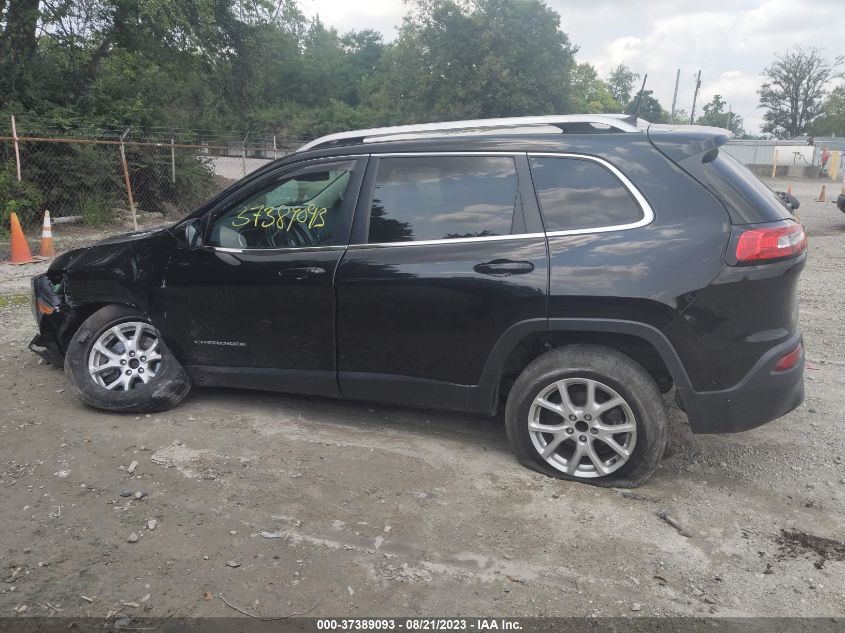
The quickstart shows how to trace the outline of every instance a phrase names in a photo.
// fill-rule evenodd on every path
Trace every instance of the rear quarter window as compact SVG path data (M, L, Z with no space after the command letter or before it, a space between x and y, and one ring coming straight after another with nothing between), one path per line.
M723 203L732 219L733 224L750 224L792 219L791 211L782 203L776 193L741 163L724 151L718 151L717 156L710 161L698 154L677 163L703 185Z
M531 172L546 231L550 232L591 229L630 225L644 219L644 211L624 184L605 166L593 160L577 158L539 156L530 158Z

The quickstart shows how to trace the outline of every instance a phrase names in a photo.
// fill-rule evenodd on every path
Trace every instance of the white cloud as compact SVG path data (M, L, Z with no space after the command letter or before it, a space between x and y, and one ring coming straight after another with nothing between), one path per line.
M364 2L357 2L353 0L299 0L299 5L307 17L319 16L324 23L335 27L342 32L350 30L374 29L384 34L386 40L392 40L397 36L397 32L407 8L401 0L368 0Z

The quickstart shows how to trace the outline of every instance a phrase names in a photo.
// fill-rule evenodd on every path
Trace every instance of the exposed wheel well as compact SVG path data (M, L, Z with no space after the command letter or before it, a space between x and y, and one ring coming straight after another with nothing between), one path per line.
M69 344L72 338L82 324L92 315L99 310L109 305L122 305L116 302L99 302L97 303L86 303L74 308L69 312L67 321L63 324L60 343L63 352L66 351Z
M637 362L652 376L661 392L666 393L673 387L673 381L670 372L658 351L651 343L637 336L605 332L573 331L540 332L529 335L513 348L502 367L499 386L500 402L505 401L516 379L525 367L535 359L548 350L576 343L585 343L604 346L627 355Z

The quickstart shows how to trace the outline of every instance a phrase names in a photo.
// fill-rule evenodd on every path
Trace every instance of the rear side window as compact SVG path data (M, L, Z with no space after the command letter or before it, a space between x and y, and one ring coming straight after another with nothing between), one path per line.
M705 161L699 154L678 163L721 200L728 210L734 224L747 224L777 221L792 218L792 214L774 192L746 167L726 152L719 151L715 158Z
M515 163L512 157L458 156L428 156L424 157L397 157L380 159L373 195L368 238L368 243L386 243L511 235L518 206L518 190Z
M641 220L644 216L642 209L630 192L613 173L601 164L591 160L575 158L543 157L531 157L530 162L532 175L545 227L548 232L597 228L631 224Z

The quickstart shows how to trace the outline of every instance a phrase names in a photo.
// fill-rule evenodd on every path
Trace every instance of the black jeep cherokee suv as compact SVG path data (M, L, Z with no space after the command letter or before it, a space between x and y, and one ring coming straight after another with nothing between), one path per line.
M731 432L749 429L786 414L803 400L803 353L795 289L806 258L806 235L780 198L720 148L730 133L714 128L658 126L611 116L571 115L443 123L359 131L326 136L246 177L173 226L112 239L57 257L47 273L33 279L34 309L41 330L30 346L63 367L82 401L95 407L121 411L161 411L182 401L192 385L239 387L494 414L503 402L508 439L521 462L545 474L603 485L634 486L644 481L659 463L667 438L667 416L661 395L673 387L695 433Z

